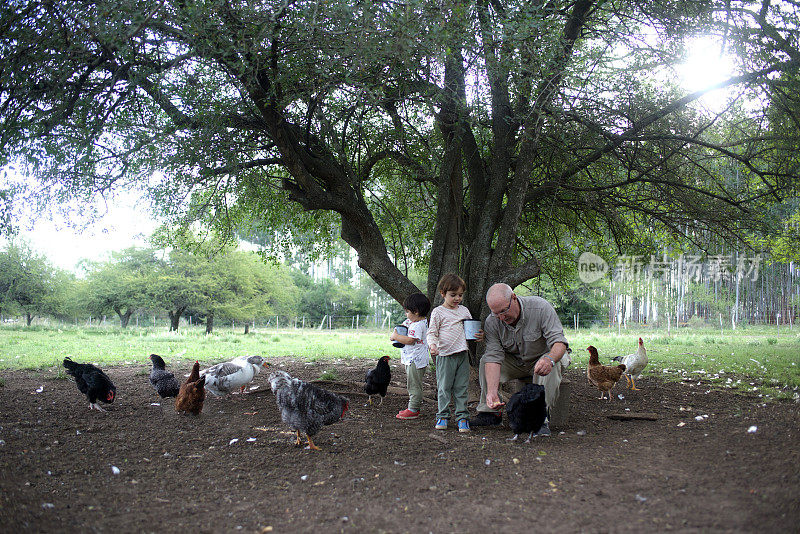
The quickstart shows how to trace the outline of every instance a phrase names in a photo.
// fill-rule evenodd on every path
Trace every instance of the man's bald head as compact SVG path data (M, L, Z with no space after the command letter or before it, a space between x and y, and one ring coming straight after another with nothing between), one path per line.
M487 303L490 308L494 308L502 304L501 308L504 308L508 303L513 292L512 288L508 284L502 283L497 283L492 285L487 292L486 299Z

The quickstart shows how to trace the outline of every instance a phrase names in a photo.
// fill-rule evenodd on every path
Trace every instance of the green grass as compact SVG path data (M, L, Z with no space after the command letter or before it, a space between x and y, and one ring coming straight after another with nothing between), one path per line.
M286 329L277 336L274 330L245 334L221 330L210 336L205 335L203 328L183 328L174 334L161 329L131 328L72 327L58 328L36 327L30 328L16 327L0 327L0 369L41 369L61 365L62 360L68 356L79 362L92 362L98 364L127 364L150 365L148 357L150 353L158 353L172 366L175 361L200 361L204 366L244 355L260 355L266 358L289 357L308 361L363 358L376 359L385 354L394 355L397 351L388 339L388 332L343 330L328 331Z
M640 329L619 332L615 329L568 331L567 336L573 349L573 360L584 368L588 362L588 352L584 350L590 344L597 347L602 363L608 363L613 356L630 354L636 350L639 336L643 338L649 362L644 375L659 375L667 379L689 381L695 380L707 385L747 391L756 391L765 396L800 399L800 328L791 329L784 327L778 335L775 327L748 327L735 330L691 329L673 329L670 334L664 330Z
M266 358L285 357L312 362L358 359L376 359L383 355L400 355L388 339L388 331L364 330L327 330L264 329L247 334L220 328L214 335L206 336L202 327L183 328L176 334L160 328L76 327L40 327L2 326L0 330L0 369L29 369L60 368L62 359L68 355L77 361L105 364L149 365L148 355L153 352L162 355L171 367L184 366L198 359L204 366L244 355L260 355ZM585 349L589 344L597 346L602 363L608 363L613 356L629 354L636 349L638 337L642 337L648 352L649 363L644 376L658 376L670 380L697 381L706 385L759 393L770 398L798 398L800 381L800 328L746 327L735 331L691 328L674 329L670 332L645 328L619 331L615 329L567 330L566 334L572 348L574 365L584 369L589 359Z

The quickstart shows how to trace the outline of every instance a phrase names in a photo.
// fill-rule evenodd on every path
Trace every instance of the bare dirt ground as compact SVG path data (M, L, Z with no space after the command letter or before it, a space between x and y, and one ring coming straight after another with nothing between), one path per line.
M353 391L348 418L318 433L319 453L298 448L281 421L264 373L255 379L256 391L226 399L208 399L200 417L179 416L168 402L161 410L147 380L147 365L106 368L118 388L118 398L106 414L92 411L71 380L55 379L57 368L38 372L3 372L4 386L0 388L0 524L5 532L486 532L558 531L563 532L796 532L800 521L800 418L796 402L763 403L761 398L711 389L703 383L672 383L649 377L637 383L643 391L628 392L618 383L613 402L601 401L576 365L567 373L573 382L570 419L549 438L536 438L529 444L505 440L512 434L506 426L475 430L469 434L434 430L434 409L424 404L420 420L402 422L393 417L406 404L406 397L389 394L382 406L365 406L366 398ZM272 363L306 380L318 379L323 371L335 369L340 382L361 382L370 361L304 364L285 360ZM606 416L627 410L634 413L656 412L658 420L618 421ZM400 386L406 382L403 369L395 365L393 381Z

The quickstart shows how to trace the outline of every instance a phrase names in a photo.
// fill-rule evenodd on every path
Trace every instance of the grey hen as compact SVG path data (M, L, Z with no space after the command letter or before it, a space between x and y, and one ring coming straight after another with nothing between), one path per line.
M349 406L349 402L347 398L291 376L283 371L272 372L269 378L270 386L276 398L283 422L295 431L297 435L296 445L302 445L300 434L302 430L306 435L308 444L307 448L313 450L321 450L313 443L312 438L322 427L336 422L342 419Z
M158 354L151 354L149 357L153 364L149 378L151 385L161 398L177 397L180 388L180 385L173 373L165 370L165 362Z

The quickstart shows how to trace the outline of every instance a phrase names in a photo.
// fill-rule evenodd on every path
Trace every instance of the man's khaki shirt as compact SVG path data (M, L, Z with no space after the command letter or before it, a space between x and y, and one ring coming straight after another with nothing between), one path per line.
M487 317L484 327L485 332L486 350L481 360L485 363L502 363L506 355L511 356L522 362L533 362L549 352L555 342L561 342L568 346L561 323L552 305L546 300L536 295L526 297L517 297L520 307L520 316L515 326L511 326L492 316Z

